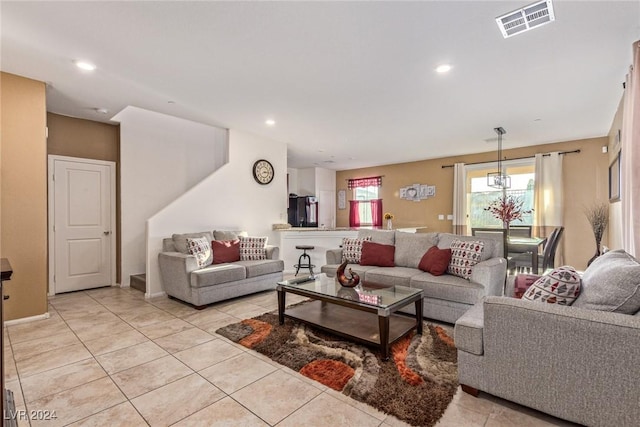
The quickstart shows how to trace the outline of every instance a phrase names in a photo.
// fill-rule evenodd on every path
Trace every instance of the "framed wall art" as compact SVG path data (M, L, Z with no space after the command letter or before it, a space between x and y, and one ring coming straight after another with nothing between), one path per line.
M620 200L621 174L621 152L618 152L614 160L609 167L609 202L615 202Z

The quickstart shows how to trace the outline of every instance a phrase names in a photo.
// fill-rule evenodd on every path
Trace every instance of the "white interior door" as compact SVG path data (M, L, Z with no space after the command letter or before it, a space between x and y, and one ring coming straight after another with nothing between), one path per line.
M50 243L50 250L53 249L53 262L49 262L52 273L52 294L112 285L113 281L114 259L114 181L115 165L111 162L106 162L55 156L51 156L49 161L50 173L50 210L53 214Z

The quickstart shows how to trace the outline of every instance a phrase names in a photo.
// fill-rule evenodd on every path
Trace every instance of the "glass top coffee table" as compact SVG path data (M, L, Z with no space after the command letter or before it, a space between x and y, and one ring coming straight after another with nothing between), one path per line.
M330 278L324 274L277 282L279 324L284 324L284 318L289 317L351 340L380 347L383 360L388 360L390 345L414 329L422 335L422 309L423 291L402 286L385 286L364 282L353 288L342 287L335 278ZM314 301L292 307L286 307L286 293L291 293L307 297ZM395 314L395 312L411 303L415 304L415 317Z

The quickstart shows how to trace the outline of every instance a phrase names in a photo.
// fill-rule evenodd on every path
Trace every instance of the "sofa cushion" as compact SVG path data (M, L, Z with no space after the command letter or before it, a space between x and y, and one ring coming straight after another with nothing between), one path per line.
M265 248L267 240L267 237L248 237L240 236L239 239L240 243L239 246L240 256L240 260L244 261L251 260L262 260L266 259L266 250Z
M246 270L244 266L235 264L215 264L192 272L190 276L190 282L192 287L198 288L226 283L246 279Z
M391 230L364 229L363 229L358 231L357 237L360 238L370 237L370 241L376 243L388 245L395 245L395 232Z
M216 240L235 240L240 238L238 237L248 237L247 231L231 230L213 230L213 238Z
M244 266L246 270L246 278L256 277L268 274L280 272L284 270L284 260L250 260L248 261L239 261L233 264Z
M504 257L504 253L502 245L502 240L499 240L491 238L485 238L473 236L465 236L446 233L440 233L438 236L438 243L437 245L439 249L451 248L451 245L454 240L465 241L482 241L484 244L484 249L481 254L480 261L485 261L492 258Z
M484 294L484 289L482 285L470 281L457 276L451 275L434 276L430 273L422 272L412 277L410 283L411 288L418 288L424 290L424 297L450 301L467 304L475 304Z
M420 271L416 269L404 267L376 267L365 272L365 281L377 284L389 286L404 286L409 287L410 281L413 276L420 273Z
M527 290L521 299L532 301L543 302L562 305L571 305L576 299L580 292L581 279L577 271L572 266L563 266L555 269L537 279Z
M582 277L582 283L583 287L580 295L573 305L574 307L630 314L636 313L640 308L640 262L623 250L616 250L608 252L597 258L585 271Z
M230 262L239 261L240 257L239 240L215 240L211 242L213 254L213 264L229 263Z
M375 243L368 241L364 241L362 244L362 248L360 264L367 266L394 267L394 260L395 246Z
M173 234L172 238L174 245L176 251L184 254L188 254L187 242L187 238L194 238L205 237L210 242L213 238L212 234L209 230L205 232L188 233L180 234Z
M443 274L447 271L451 258L451 249L440 249L432 245L422 257L418 266L420 270L431 273L435 276L439 276Z
M365 241L370 241L372 237L368 236L361 238L343 238L343 261L347 261L350 263L360 263L362 247L362 243Z
M210 241L203 237L197 238L186 238L187 243L188 253L195 256L198 266L201 268L211 264L213 259L211 250Z
M418 268L420 262L422 257L429 248L437 244L437 233L410 233L397 231L395 241L396 250L395 253L395 265L403 267Z
M468 280L470 277L474 266L483 259L481 259L484 247L484 242L477 240L464 240L454 239L451 244L452 257L447 272Z
M483 355L483 338L484 316L484 304L480 302L472 307L455 322L454 337L455 344L457 349L466 352L477 355Z

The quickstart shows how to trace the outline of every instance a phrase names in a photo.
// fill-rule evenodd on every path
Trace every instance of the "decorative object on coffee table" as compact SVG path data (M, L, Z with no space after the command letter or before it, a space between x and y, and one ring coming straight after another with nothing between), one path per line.
M601 243L604 232L608 224L608 205L605 203L596 203L584 209L584 212L592 228L596 243L596 251L593 257L588 261L587 265L590 265L595 259L601 255Z
M338 268L336 271L336 277L338 281L342 286L349 287L354 287L358 285L360 281L360 278L358 274L352 271L351 267L348 270L349 278L345 273L346 266L350 262L346 259Z

